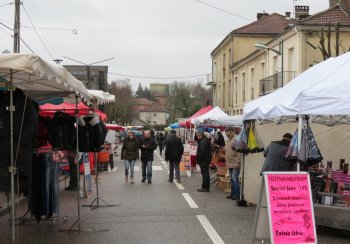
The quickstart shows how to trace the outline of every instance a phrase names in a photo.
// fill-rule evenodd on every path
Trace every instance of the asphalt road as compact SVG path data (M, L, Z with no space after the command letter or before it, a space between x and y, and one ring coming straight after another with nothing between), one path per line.
M49 222L28 222L18 226L18 243L38 244L43 243L88 243L165 243L169 244L176 243L184 244L189 243L199 244L214 243L251 243L251 235L255 210L255 207L236 207L234 201L225 199L226 194L214 187L210 193L200 193L195 190L201 185L201 178L200 173L194 173L191 178L183 177L181 185L168 182L168 166L157 153L154 160L153 184L141 183L140 161L136 165L136 170L135 184L124 184L124 166L120 160L115 158L117 167L115 171L101 173L100 195L107 203L121 205L113 207L104 207L93 210L89 208L81 207L81 213L80 232L61 232L60 230L69 229L77 218L77 208L75 192L63 191L64 183L60 183L61 191L61 216L68 216L68 222L59 221L55 223ZM349 243L350 236L333 230L321 230L318 235L319 243ZM11 231L8 221L9 215L0 218L0 243L10 243ZM81 204L90 204L96 195L94 195L88 199L81 200ZM25 211L27 206L23 206L18 210L22 215Z

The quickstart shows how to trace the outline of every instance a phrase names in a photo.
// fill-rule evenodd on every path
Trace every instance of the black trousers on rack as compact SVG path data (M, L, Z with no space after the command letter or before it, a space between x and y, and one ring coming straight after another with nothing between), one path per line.
M52 160L52 154L48 153L42 153L33 155L32 174L32 182L30 198L31 203L29 205L32 214L36 217L37 221L40 221L42 216L46 216L48 218L59 214L59 197L58 174L58 169L56 164Z

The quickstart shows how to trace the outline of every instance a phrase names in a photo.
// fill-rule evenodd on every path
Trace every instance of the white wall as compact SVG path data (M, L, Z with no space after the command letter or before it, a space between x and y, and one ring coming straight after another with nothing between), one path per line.
M323 162L326 166L326 161L331 160L333 161L333 168L338 169L339 159L345 158L348 163L350 160L350 130L350 126L346 125L334 127L328 127L316 124L312 124L311 127L316 138L316 141L324 158ZM245 188L244 192L247 201L256 204L259 193L261 180L260 173L264 160L263 153L251 154L246 157L245 170ZM272 124L257 126L258 133L263 141L266 147L271 141L280 140L283 134L288 132L293 134L297 128L297 123L284 124L280 125Z

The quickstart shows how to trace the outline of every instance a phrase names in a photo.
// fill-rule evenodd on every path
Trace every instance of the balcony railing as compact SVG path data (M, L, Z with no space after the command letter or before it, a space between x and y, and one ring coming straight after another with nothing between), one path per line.
M259 95L262 96L263 96L272 92L282 87L290 81L294 79L296 76L296 72L294 71L285 71L283 72L283 76L284 80L282 85L282 72L280 72L260 80Z

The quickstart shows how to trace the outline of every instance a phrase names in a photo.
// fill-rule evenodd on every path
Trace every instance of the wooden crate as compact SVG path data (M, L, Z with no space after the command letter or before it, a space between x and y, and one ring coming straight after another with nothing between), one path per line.
M217 182L216 186L221 189L223 189L224 185L224 184L221 177L219 177L217 178Z
M231 191L231 184L230 179L226 178L224 178L222 179L223 185L223 191L227 193L230 193Z

